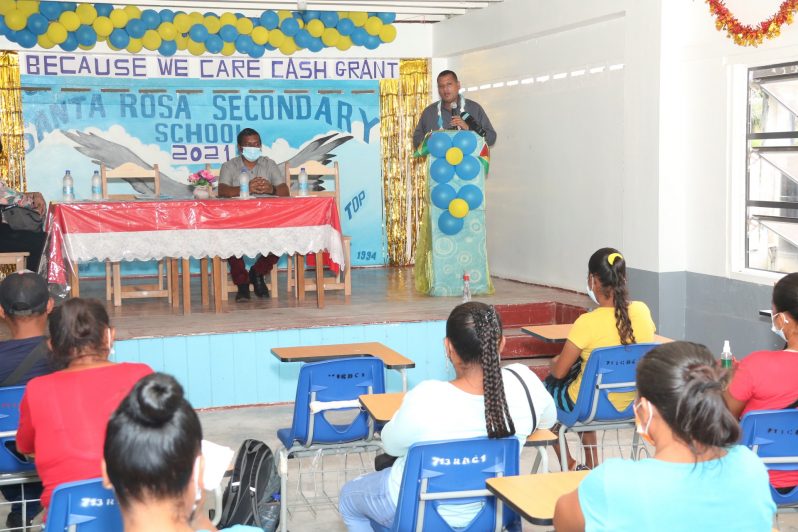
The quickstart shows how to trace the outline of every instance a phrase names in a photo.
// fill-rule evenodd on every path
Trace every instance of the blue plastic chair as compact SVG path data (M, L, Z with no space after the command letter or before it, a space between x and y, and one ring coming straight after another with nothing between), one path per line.
M122 517L113 492L102 485L102 478L60 484L53 492L47 515L46 531L61 531L69 529L76 532L123 532L123 526Z
M570 412L558 409L557 413L560 424L558 432L562 470L567 470L567 457L565 436L567 431L580 432L615 429L634 425L633 400L623 410L618 410L609 399L610 394L628 392L636 392L636 366L640 359L649 351L660 344L652 343L621 345L595 349L590 355L584 368L579 392L574 408ZM633 439L633 448L636 449L639 441L636 432Z
M417 443L409 449L402 480L399 499L392 530L396 532L421 531L446 531L471 532L510 529L520 530L520 517L486 489L485 481L491 477L519 475L520 445L517 438L490 439L482 437L473 439ZM454 529L439 514L440 505L462 504L479 503L482 507L467 527Z
M16 433L19 425L20 405L26 386L0 387L0 446L0 473L5 474L35 471L35 466L32 462L22 455L11 450L15 449Z
M788 410L765 410L748 412L741 420L742 437L740 443L748 447L758 455L769 470L780 471L798 471L798 443L796 431L798 427L798 410L793 408ZM780 493L771 485L771 496L779 508L792 507L798 507L798 486L787 493Z
M304 364L299 372L292 427L277 430L277 435L283 446L278 452L281 481L281 530L287 530L288 492L287 481L288 459L328 453L361 452L381 449L381 445L373 439L375 428L372 418L359 406L359 395L385 392L384 374L385 370L383 360L372 357L351 357ZM327 411L361 409L350 423L336 424L324 417ZM347 406L337 406L324 404L339 401L350 402ZM316 413L311 412L312 403L316 408Z

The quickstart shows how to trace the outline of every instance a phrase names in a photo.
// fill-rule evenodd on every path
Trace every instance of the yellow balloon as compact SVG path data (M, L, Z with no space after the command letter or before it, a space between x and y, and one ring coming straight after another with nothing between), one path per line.
M325 28L324 23L318 19L314 19L309 21L306 28L308 32L311 36L316 37L321 37L323 33Z
M391 25L383 25L379 33L380 40L385 43L389 43L394 41L397 35L397 31L395 26Z
M464 200L460 198L456 198L449 203L448 211L453 217L458 218L464 218L468 214L469 208L468 203Z
M211 34L217 34L222 25L219 18L214 15L207 15L204 20L204 24L210 35Z
M79 18L81 24L89 25L93 23L97 16L97 12L95 8L92 4L78 4L77 8L75 12Z
M350 36L340 36L335 46L338 50L343 51L347 51L352 46L352 42Z
M189 41L189 37L179 34L178 34L174 40L175 40L177 47L178 50L186 50L188 46Z
M56 45L48 38L46 34L42 34L38 36L37 41L37 45L42 48L49 49Z
M109 18L104 16L98 16L94 21L92 25L93 28L99 37L105 37L109 36L112 32L114 28L113 24Z
M178 33L177 29L173 23L167 22L163 22L158 26L157 32L163 40L175 40Z
M277 48L278 48L285 42L286 38L285 34L279 29L275 29L270 31L269 38L269 44Z
M111 21L115 28L123 28L127 23L129 18L127 13L122 9L116 8L111 11L109 15Z
M161 37L157 31L151 29L146 31L141 40L144 47L149 50L157 50L161 45L162 41Z
M297 51L298 49L293 39L294 38L287 37L279 47L279 50L285 55L291 55Z
M349 16L349 12L347 11L339 11L337 12L339 19L348 18Z
M368 19L368 15L366 12L358 11L351 11L349 14L349 18L351 19L355 26L361 27L366 23Z
M203 24L204 22L204 16L201 12L194 11L189 14L189 16L192 25L197 24Z
M265 27L261 26L257 26L252 30L251 35L252 40L258 45L263 45L267 43L269 39L269 31Z
M324 45L330 47L336 46L340 38L339 32L334 28L328 28L323 31L321 38Z
M234 13L230 12L224 12L220 18L220 22L221 26L227 25L231 25L235 26L238 20Z
M236 50L235 48L235 44L232 42L225 42L222 49L221 54L225 56L229 56L234 54Z
M251 33L254 27L253 21L248 18L244 17L245 18L238 19L236 23L236 28L241 35L247 35Z
M47 37L51 41L55 44L60 44L64 42L67 38L68 34L66 30L63 25L57 22L51 22L46 33Z
M39 12L39 0L17 0L17 9L23 13L27 16Z
M0 2L0 15L4 16L10 12L16 9L16 0L10 0L6 2Z
M131 38L126 48L128 52L133 53L137 53L141 51L143 47L142 39Z
M285 19L291 17L292 15L291 11L285 10L278 10L277 12L279 21L281 22Z
M463 153L460 148L456 147L452 147L447 150L445 157L447 162L452 165L459 165L463 158Z
M59 19L59 23L64 26L67 31L73 31L77 30L81 23L80 19L76 12L69 11L65 11L60 15Z
M27 24L27 20L28 16L18 9L14 9L5 15L5 23L8 28L17 31L21 30L25 28Z
M129 20L136 18L140 18L141 14L141 9L134 5L128 5L122 8L126 14Z
M189 39L188 46L188 50L192 55L199 56L205 53L205 47L204 43L198 43L194 41Z
M180 13L174 16L173 23L175 26L179 33L187 33L192 25L191 18L186 13Z
M367 32L371 35L378 35L383 26L382 20L375 16L373 16L368 18L364 26Z

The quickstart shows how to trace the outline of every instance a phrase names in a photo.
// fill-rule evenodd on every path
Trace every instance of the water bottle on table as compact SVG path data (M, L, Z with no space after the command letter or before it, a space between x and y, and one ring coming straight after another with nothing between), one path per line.
M75 198L74 193L74 182L70 170L66 170L62 183L62 198L64 202L74 201Z
M250 198L249 183L249 174L246 169L242 169L239 180L240 193L239 196L241 198Z
M462 301L465 303L471 301L470 281L470 277L468 273L464 271L463 278L463 294Z
M91 199L95 201L102 200L102 182L101 177L99 171L95 170L93 175L91 179Z
M298 196L308 196L308 176L306 171L303 166L300 170L298 178Z

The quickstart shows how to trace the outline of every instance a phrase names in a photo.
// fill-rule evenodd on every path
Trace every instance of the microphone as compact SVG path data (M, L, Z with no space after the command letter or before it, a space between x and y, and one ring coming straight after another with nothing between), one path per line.
M480 136L485 137L486 133L485 129L480 125L477 122L474 117L467 112L468 111L463 110L460 116L469 127L470 130L475 132Z
M459 114L458 111L458 106L457 99L450 104L451 113L453 117ZM450 129L460 129L456 126L450 126L449 130Z

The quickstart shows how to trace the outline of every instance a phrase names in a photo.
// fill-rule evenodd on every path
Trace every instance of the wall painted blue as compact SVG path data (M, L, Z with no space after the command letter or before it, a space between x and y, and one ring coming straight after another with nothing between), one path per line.
M224 334L216 334L125 340L116 342L113 360L146 363L156 371L161 371L174 375L185 388L189 400L195 408L202 408L293 401L295 397L297 379L301 363L282 363L269 351L274 347L284 347L374 341L381 342L414 361L417 367L407 370L410 388L425 379L443 379L447 377L443 344L445 321L431 321L412 323L398 323ZM388 391L401 391L401 379L398 372L388 370L385 385Z

